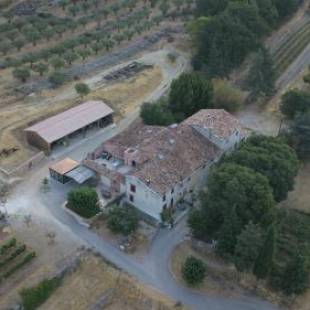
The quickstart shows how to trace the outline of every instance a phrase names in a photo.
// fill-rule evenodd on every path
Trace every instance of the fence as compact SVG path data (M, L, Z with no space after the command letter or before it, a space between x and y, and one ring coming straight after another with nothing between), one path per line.
M29 159L18 166L9 171L1 167L0 168L0 178L4 181L10 183L11 183L12 179L15 178L21 177L26 173L36 166L40 164L46 157L44 153L45 152L39 152Z

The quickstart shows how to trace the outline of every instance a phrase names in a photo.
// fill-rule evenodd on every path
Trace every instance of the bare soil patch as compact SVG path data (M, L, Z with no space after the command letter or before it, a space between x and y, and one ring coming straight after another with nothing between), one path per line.
M283 204L286 207L292 208L308 213L310 213L310 190L309 192L310 186L310 162L305 162L307 163L303 163L296 178L295 189L291 192L289 193L288 198Z

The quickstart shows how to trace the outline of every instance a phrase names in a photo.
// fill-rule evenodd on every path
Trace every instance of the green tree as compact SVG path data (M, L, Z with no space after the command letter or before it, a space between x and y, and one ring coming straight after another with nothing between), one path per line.
M303 78L304 82L308 84L310 84L310 67L309 65L308 72Z
M291 134L293 142L293 145L298 155L301 159L309 159L310 157L310 112L309 110L306 114L300 115L295 118L293 123L291 126Z
M287 92L282 96L282 100L280 105L280 109L283 114L289 119L293 119L297 114L303 114L309 111L310 109L310 92L301 90L294 89Z
M234 86L227 80L220 79L216 79L213 81L214 91L213 103L214 108L219 109L224 109L229 112L236 112L241 106L244 100L244 96L241 90L241 89L236 86Z
M283 19L292 14L297 10L298 6L301 2L302 1L296 0L274 0L275 5L281 19Z
M286 199L288 192L294 188L295 178L298 172L298 168L299 164L294 150L285 143L281 139L272 137L261 136L257 135L251 137L245 142L233 153L225 157L225 162L235 163L252 169L268 178L270 186L272 187L275 200L279 202Z
M229 1L230 0L197 0L196 3L196 13L198 16L205 15L205 16L210 15L216 15L224 11Z
M119 234L119 233L124 235L127 236L136 231L138 227L139 223L139 217L137 211L133 208L135 207L127 206L123 207L119 206L112 206L109 211L107 221L107 225L110 230L114 233Z
M274 260L276 244L276 229L275 225L271 225L268 229L264 243L259 253L254 265L253 272L258 278L266 278L272 269L274 264Z
M75 84L75 89L78 94L83 97L88 95L90 93L90 89L88 85L84 83L79 83Z
M172 82L169 98L169 107L175 116L177 120L181 120L192 115L201 109L208 108L212 107L213 103L212 101L213 95L213 87L211 81L202 77L196 73L183 73L180 77Z
M238 270L243 271L252 271L253 266L258 256L260 250L263 243L263 236L262 231L259 225L255 225L250 221L245 227L241 233L237 238L236 248L235 246L234 261L236 266Z
M276 80L274 67L272 59L268 51L264 48L259 50L257 54L253 64L249 72L247 79L247 85L252 91L255 96L263 95L264 96L270 96L274 93L275 89L275 80Z
M18 68L14 69L12 73L14 77L15 78L19 80L24 83L30 76L30 70L26 68Z
M63 67L64 67L65 63L64 63L63 59L62 59L57 56L53 56L50 61L50 63L54 69L54 70L58 70Z
M82 187L75 189L71 190L68 194L67 201L68 199L68 207L75 212L81 216L86 218L90 218L94 216L100 212L100 209L98 205L98 196L96 190L92 188L86 187Z
M141 108L140 112L140 116L143 120L145 124L150 125L167 126L175 122L174 118L170 110L169 109L165 99L160 99L160 100L154 103L144 103Z
M38 63L33 66L33 71L37 72L41 75L39 76L43 76L44 72L47 72L48 70L48 65L43 63Z
M52 73L49 77L49 81L52 85L55 89L56 88L64 84L66 80L66 79L63 73L56 71Z
M295 254L293 258L287 265L283 274L282 283L281 282L282 289L285 293L289 295L294 294L300 294L306 291L309 285L309 279L310 273L309 262L307 256L303 253L299 251Z
M191 233L194 238L202 240L206 240L208 235L208 229L207 217L203 209L195 209L190 212L187 223L191 231Z
M236 213L236 208L237 207L233 206L230 211L229 214L224 216L224 221L222 226L220 230L218 241L216 246L216 250L219 255L224 258L231 259L234 253L237 240L237 236L240 234L241 228L241 224Z
M67 51L69 52L66 52L63 56L66 62L70 65L73 64L71 63L78 59L78 57L77 53L71 51Z
M249 53L257 48L259 44L259 36L253 32L239 19L225 11L222 13L210 18L205 19L195 27L191 31L193 37L194 43L197 48L197 55L207 67L208 71L211 75L219 75L221 76L229 74L230 70L241 64Z
M12 43L11 45L10 41L6 40L2 40L1 38L0 47L0 53L1 51L3 55L6 55L12 48Z
M193 256L188 256L185 261L182 267L182 276L186 283L192 286L202 283L205 277L206 271L206 267L203 261Z
M238 165L225 163L214 169L210 174L208 184L208 204L219 210L218 211L222 217L222 221L217 223L223 224L225 215L229 212L233 206L236 206L236 213L240 221L242 228L251 221L256 224L268 225L273 221L274 207L274 201L271 189L266 178L262 174L258 173L251 169Z

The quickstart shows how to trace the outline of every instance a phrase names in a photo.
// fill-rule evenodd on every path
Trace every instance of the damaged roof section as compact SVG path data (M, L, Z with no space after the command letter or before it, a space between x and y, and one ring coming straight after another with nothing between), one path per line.
M237 130L241 131L242 127L239 121L229 113L222 109L203 109L198 112L184 121L183 124L191 126L196 126L206 128L211 131L213 135L217 136L218 138L223 139L230 136Z
M126 130L105 142L100 148L99 152L103 150L110 153L114 157L118 158L123 159L125 151L129 149L139 149L143 144L147 144L153 139L157 136L157 134L166 129L165 127L157 126L148 126L143 124L142 121L136 121Z

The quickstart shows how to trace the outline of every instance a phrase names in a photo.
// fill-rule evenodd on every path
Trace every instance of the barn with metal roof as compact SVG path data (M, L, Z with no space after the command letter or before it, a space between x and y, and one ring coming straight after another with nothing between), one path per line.
M100 127L105 127L113 122L113 111L111 108L101 101L89 101L51 117L25 129L26 136L28 143L44 151L47 154L51 154L52 146L61 141L65 141L69 136L79 132L85 132L87 128L94 125Z

